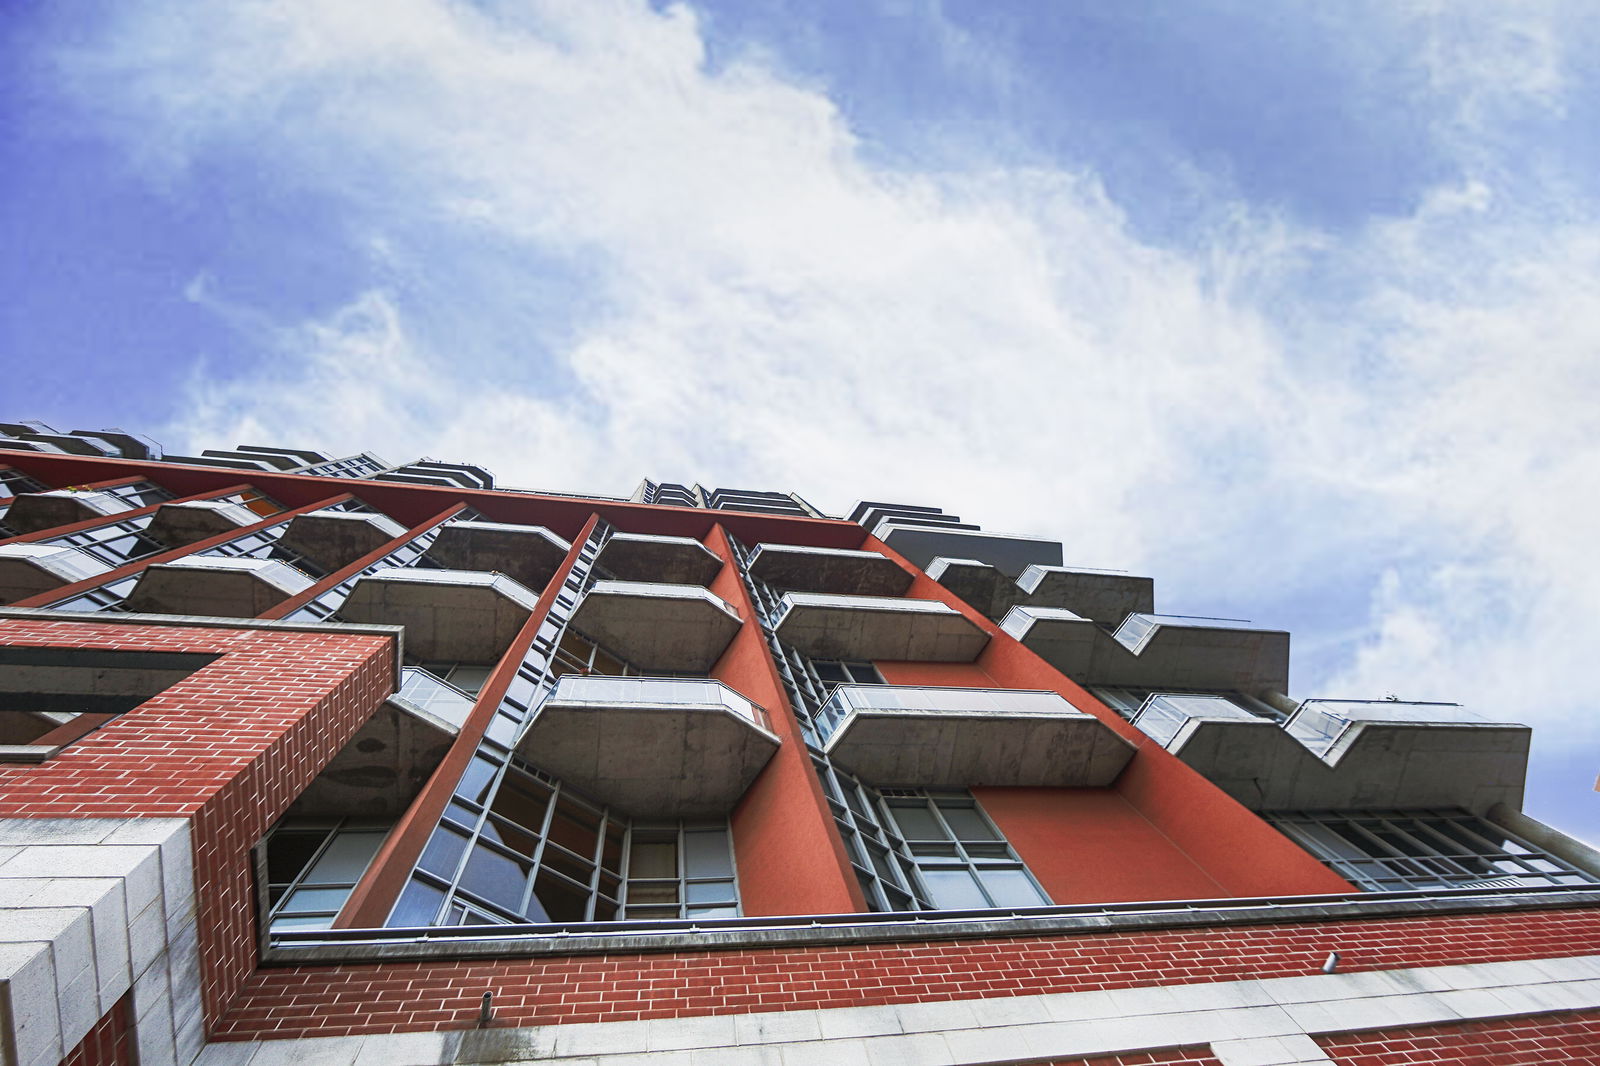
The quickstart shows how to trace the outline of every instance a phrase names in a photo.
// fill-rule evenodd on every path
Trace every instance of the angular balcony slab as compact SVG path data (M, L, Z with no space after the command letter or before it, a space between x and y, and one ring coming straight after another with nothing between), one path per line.
M735 609L720 598L699 586L603 580L595 583L575 609L571 625L611 653L644 670L698 672L709 670L729 645L743 623Z
M708 586L721 570L722 560L700 541L687 537L625 533L615 533L605 542L596 562L616 580Z
M915 576L899 564L878 552L767 543L758 545L750 560L749 568L751 575L778 589L821 593L899 597L909 589Z
M827 732L826 749L833 759L866 782L886 787L1005 786L1104 787L1114 782L1136 749L1101 720L1073 707L1055 692L884 686L839 686L819 716L819 729Z
M397 817L404 812L441 763L458 732L455 725L402 700L392 698L380 706L310 784L290 808L290 815L337 817L351 815Z
M1025 569L1016 583L1026 605L1064 608L1093 621L1116 625L1129 614L1154 611L1153 582L1151 578L1119 573L1034 564Z
M1058 542L1038 537L989 532L978 529L964 529L897 522L891 517L877 524L873 534L917 566L926 567L933 559L941 556L980 560L991 564L1009 577L1015 578L1031 564L1060 565L1062 561L1062 545Z
M1016 585L991 564L977 560L941 556L929 561L925 573L990 619L1002 618L1018 598Z
M391 519L379 514L330 510L318 510L299 515L290 521L280 539L283 546L304 556L330 572L340 569L377 550L390 541L403 535L406 529Z
M571 545L546 527L482 521L455 521L443 526L427 554L430 558L451 569L489 571L506 574L530 590L541 591L558 570L570 550Z
M716 681L622 677L566 677L536 710L517 749L528 761L610 805L638 817L725 817L778 748L780 739L767 728L765 713L739 694Z
M19 535L117 514L133 509L126 501L109 493L98 491L76 491L68 489L59 489L41 493L24 493L16 496L5 513L5 523Z
M813 658L967 662L975 659L988 642L990 636L959 611L939 601L890 597L851 596L793 592L783 595L783 610L776 627L778 637Z
M1078 683L1150 689L1209 689L1255 693L1268 690L1283 691L1288 688L1289 634L1283 631L1252 628L1225 620L1187 619L1157 615L1129 615L1115 636L1092 621L1063 608L1017 606L1006 615L1001 628ZM1135 621L1143 635L1136 639L1129 635Z
M404 567L382 569L359 578L339 612L345 620L405 626L404 645L407 653L424 660L486 664L498 661L538 603L536 594L506 575L480 571Z
M244 558L193 556L146 567L126 601L129 611L217 617L247 618L256 616L311 586L315 582L301 571L281 561Z
M80 549L47 544L17 543L0 545L0 603L11 603L79 581L95 577L108 571L109 567Z
M240 504L223 501L166 502L157 509L147 529L148 536L168 547L183 547L222 534L232 532L261 521L261 517Z

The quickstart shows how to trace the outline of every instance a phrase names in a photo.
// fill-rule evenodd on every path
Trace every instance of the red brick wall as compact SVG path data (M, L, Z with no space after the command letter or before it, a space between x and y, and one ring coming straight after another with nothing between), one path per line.
M363 634L198 628L0 619L0 645L203 652L222 657L115 720L42 765L0 765L0 817L188 817L192 822L204 1000L208 1019L214 1019L256 963L255 900L249 850L393 690L393 649L390 637Z
M1221 1062L1212 1055L1208 1045L1195 1045L1186 1047L1154 1051L1135 1052L1086 1058L1057 1059L1028 1064L1028 1066L1222 1066Z
M555 1024L918 1002L1317 974L1329 950L1342 953L1341 971L1350 971L1568 956L1600 952L1600 908L1360 921L1338 921L1124 933L785 949L362 965L268 968L253 974L216 1031L224 1039L436 1030L474 1026L482 993L493 990L496 1014L507 1025Z
M1558 1064L1600 1064L1600 1011L1558 1013L1449 1025L1402 1028L1321 1037L1317 1040L1331 1059L1342 1066L1408 1066L1425 1063L1429 1066L1551 1066Z
M62 1061L61 1066L136 1066L136 1056L132 1039L131 992L122 997L96 1024L77 1046L70 1051Z

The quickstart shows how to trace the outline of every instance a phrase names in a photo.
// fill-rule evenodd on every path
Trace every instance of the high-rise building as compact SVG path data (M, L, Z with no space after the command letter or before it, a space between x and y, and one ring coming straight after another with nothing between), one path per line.
M1502 708L1289 696L1289 634L1245 621L1159 613L1149 577L1073 566L1057 541L992 532L932 506L865 501L840 519L789 493L645 481L629 499L500 488L480 466L250 445L175 457L137 434L0 423L0 827L0 1045L6 1063L396 1066L537 1061L576 1064L1223 1064L1600 1061L1600 854L1520 812L1529 731Z

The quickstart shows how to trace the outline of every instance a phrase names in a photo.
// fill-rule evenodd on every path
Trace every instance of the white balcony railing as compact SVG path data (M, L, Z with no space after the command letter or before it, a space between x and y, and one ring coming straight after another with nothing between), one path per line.
M1157 694L1148 697L1131 720L1134 725L1164 747L1169 745L1188 722L1195 719L1214 720L1237 720L1270 724L1270 720L1261 717L1241 707L1225 696L1193 694Z
M585 675L569 675L562 676L546 700L546 704L579 705L613 708L629 706L650 707L723 708L770 732L770 722L766 710L720 682L708 679Z
M441 680L425 669L414 667L405 667L402 671L402 685L397 695L433 715L449 722L458 727L462 727L476 700L472 695Z
M1466 709L1455 703L1378 700L1364 701L1354 700L1311 699L1304 701L1284 725L1284 729L1317 755L1325 755L1351 726L1357 723L1470 725L1507 725Z
M816 718L815 725L821 740L825 742L854 711L896 710L919 713L964 713L983 712L1021 716L1040 715L1056 716L1081 714L1057 693L1046 691L927 686L841 685L836 687Z
M1125 647L1136 653L1140 651L1147 640L1160 627L1168 626L1212 629L1216 628L1249 630L1259 628L1248 620L1236 619L1149 613L1132 613L1125 618L1114 633L1114 638Z

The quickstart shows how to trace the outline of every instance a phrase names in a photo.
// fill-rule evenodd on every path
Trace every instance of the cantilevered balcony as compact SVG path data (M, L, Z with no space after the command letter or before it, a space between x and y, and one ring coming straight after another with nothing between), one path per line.
M301 554L331 572L345 567L405 533L404 527L383 515L370 513L329 510L318 510L299 515L290 521L280 540L283 546Z
M975 659L989 640L989 635L952 607L938 601L894 597L856 596L791 592L782 596L783 609L775 628L780 638L810 657L830 659L942 661L966 662Z
M937 557L976 559L991 563L1004 574L1014 578L1032 564L1059 565L1062 561L1062 545L1058 542L1038 537L990 532L975 528L960 528L950 525L933 525L890 517L876 524L873 530L874 535L918 566L926 566Z
M831 594L886 596L900 597L909 589L914 576L897 563L878 552L781 544L760 544L750 558L749 569L752 576L778 589Z
M618 532L608 538L596 560L597 564L617 580L708 586L722 568L722 559L695 538Z
M1481 813L1498 802L1520 806L1531 730L1522 725L1489 719L1452 704L1385 701L1308 700L1283 724L1257 716L1222 695L1159 693L1149 696L1133 719L1134 724L1246 806L1262 810L1457 807Z
M1057 693L1044 691L864 685L838 686L817 719L817 729L831 758L867 782L886 787L966 786L973 785L1019 786L1103 787L1112 783L1131 758L1134 746L1097 718L1073 707Z
M68 489L60 489L39 493L25 493L17 495L5 513L5 523L19 535L117 514L133 509L133 505L113 494L101 491L80 491Z
M144 570L126 601L129 611L186 615L243 618L255 617L314 584L312 577L282 561L231 557L190 556L167 563L151 565Z
M575 610L570 624L609 652L645 670L691 672L708 671L732 641L742 623L737 611L728 603L702 587L692 585L604 580L594 583Z
M536 592L542 590L560 567L571 547L569 543L545 527L493 522L464 520L451 522L442 527L428 552L428 557L451 569L489 571L506 574L527 588Z
M161 505L154 514L146 531L151 538L168 547L183 547L219 535L232 532L261 521L261 517L240 504L224 501L169 502Z
M1002 623L1003 629L1078 683L1145 688L1197 688L1254 692L1287 689L1289 634L1283 631L1252 628L1249 624L1233 620L1142 613L1129 615L1112 634L1091 620L1063 608L1020 606L1009 611Z
M1028 605L1065 608L1092 621L1115 625L1131 613L1149 613L1154 611L1153 580L1120 572L1035 564L1027 567L1015 583Z
M105 564L79 549L47 544L18 543L0 545L0 604L13 602L105 573L109 568Z
M780 739L770 731L765 711L720 682L710 680L568 675L535 711L517 749L530 762L614 807L640 817L722 817L730 811L778 747Z
M538 596L506 575L477 571L399 567L379 570L359 578L339 612L348 621L405 626L405 651L425 660L491 663L498 661L536 605Z

